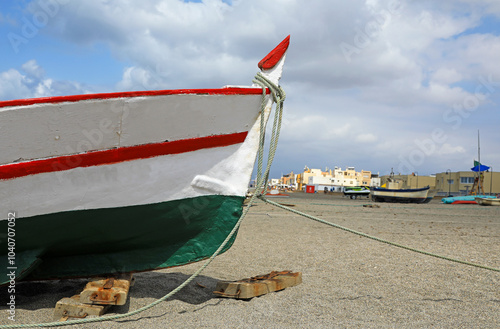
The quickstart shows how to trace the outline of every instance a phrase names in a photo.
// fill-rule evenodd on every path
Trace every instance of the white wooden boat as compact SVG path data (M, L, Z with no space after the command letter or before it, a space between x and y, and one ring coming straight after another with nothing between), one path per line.
M500 206L500 198L492 198L476 197L475 200L477 204L485 206Z
M373 201L380 202L385 202L408 203L423 203L427 201L427 196L430 188L428 185L427 187L415 189L391 189L375 187L371 189L371 196Z
M427 193L427 195L426 200L422 203L428 203L433 200L433 199L437 193L437 189L429 189Z
M16 279L44 279L92 276L123 272L145 271L181 265L207 258L217 249L239 219L256 157L261 129L261 104L264 103L264 128L272 108L273 99L268 88L255 84L247 87L226 87L215 89L191 89L127 92L27 99L0 102L0 198L3 210L0 217L1 247L0 256L4 265L0 271L0 284L9 282L8 274L14 271ZM280 79L289 42L288 37L259 63L264 78L276 85Z

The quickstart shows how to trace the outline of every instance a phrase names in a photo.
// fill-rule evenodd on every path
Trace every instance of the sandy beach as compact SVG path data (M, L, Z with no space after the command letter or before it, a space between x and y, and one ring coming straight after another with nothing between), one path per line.
M76 328L363 328L500 328L500 273L431 257L384 244L310 220L258 201L250 210L241 227L234 245L229 251L217 257L205 271L185 288L170 299L140 314L121 320L72 326ZM487 207L476 205L445 205L436 199L427 204L399 204L377 203L381 208L362 207L373 203L367 198L352 200L335 195L292 193L289 198L272 198L277 202L292 205L296 209L346 227L398 243L441 255L500 269L500 207ZM17 283L16 288L16 322L10 321L5 305L8 295L3 287L1 293L0 324L19 324L51 322L56 301L79 292L88 281L82 280ZM302 273L303 284L246 301L217 297L212 293L219 280L237 280L268 273L275 270L289 270ZM197 264L135 275L136 281L126 305L112 307L107 314L121 314L140 308L167 294L201 266Z

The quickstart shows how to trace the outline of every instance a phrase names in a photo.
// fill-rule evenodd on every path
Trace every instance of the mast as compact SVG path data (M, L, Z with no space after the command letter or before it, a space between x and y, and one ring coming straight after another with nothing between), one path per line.
M478 188L477 195L479 195L481 190L481 168L480 151L480 138L479 129L478 131L478 160L479 164L478 179Z

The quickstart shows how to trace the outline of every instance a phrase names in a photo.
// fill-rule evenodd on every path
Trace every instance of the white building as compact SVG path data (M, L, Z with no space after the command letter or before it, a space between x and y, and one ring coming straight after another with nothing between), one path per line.
M333 177L329 176L310 176L308 179L308 186L314 185L315 187L315 191L316 191L320 192L325 190L325 188L329 191L334 191Z
M280 183L280 179L271 179L270 182L271 187L277 187Z
M379 177L373 177L372 179L371 177L371 182L370 187L380 187L381 185L381 178Z

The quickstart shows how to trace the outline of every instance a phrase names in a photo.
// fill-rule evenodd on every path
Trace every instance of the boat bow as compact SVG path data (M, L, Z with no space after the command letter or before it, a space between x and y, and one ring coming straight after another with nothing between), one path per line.
M267 55L258 63L258 67L261 69L263 76L276 85L278 84L281 77L285 60L286 55L289 45L290 36L287 36L284 40Z
M254 86L211 89L188 89L65 96L0 102L0 201L11 213L0 216L0 231L5 232L15 222L15 230L19 235L15 242L15 251L18 259L9 264L17 266L16 279L37 280L89 276L152 270L187 264L210 257L226 238L240 218L246 193L257 155L261 156L263 133L274 101L282 103L284 97L278 84L281 74L289 41L289 36L261 61L259 75ZM0 237L0 260L7 264L8 256L7 240ZM5 267L0 272L0 285L9 283ZM222 251L229 249L234 240L234 235Z

